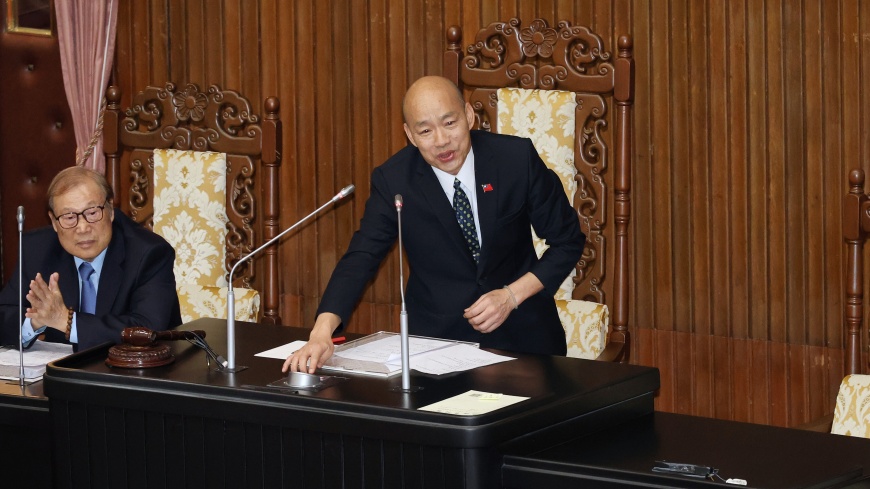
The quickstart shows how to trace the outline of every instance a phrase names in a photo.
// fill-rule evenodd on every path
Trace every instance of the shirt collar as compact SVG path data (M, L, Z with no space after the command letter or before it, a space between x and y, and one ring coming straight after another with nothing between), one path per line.
M471 147L465 161L456 176L452 175L433 166L431 166L443 189L448 196L451 198L454 192L453 184L455 179L459 179L463 186L474 194L475 180L475 162L473 149Z
M98 279L101 273L108 247L99 254L90 262L95 272L95 279ZM81 265L85 260L74 256L74 262L77 271Z

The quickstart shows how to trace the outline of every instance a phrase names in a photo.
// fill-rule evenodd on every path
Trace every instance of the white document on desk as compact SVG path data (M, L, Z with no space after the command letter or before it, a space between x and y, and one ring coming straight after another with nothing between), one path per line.
M401 353L401 343L399 335L388 335L374 341L360 344L351 348L336 349L335 355L343 358L360 361L367 361L381 363L391 363L395 359L400 359ZM423 353L429 353L455 345L453 341L431 338L412 336L409 340L409 357L414 357Z
M409 357L411 369L425 373L437 375L467 370L515 359L480 350L475 344L435 338L413 336L409 338ZM333 370L366 375L391 376L401 372L401 355L400 336L394 333L379 332L337 347L332 357L323 368L327 370ZM303 341L296 341L256 354L262 357L284 359L306 343Z
M409 360L411 369L430 374L438 375L469 370L510 360L515 358L494 354L466 344L454 344L454 345L414 355ZM387 363L393 365L401 365L401 359L391 359Z
M30 379L40 379L46 370L46 364L74 353L72 345L67 344L36 341L30 349L23 350L25 378ZM0 352L0 379L18 379L20 368L20 352L15 349L11 349Z
M308 342L301 340L297 340L290 343L286 344L255 354L255 356L269 358L284 360L303 347Z

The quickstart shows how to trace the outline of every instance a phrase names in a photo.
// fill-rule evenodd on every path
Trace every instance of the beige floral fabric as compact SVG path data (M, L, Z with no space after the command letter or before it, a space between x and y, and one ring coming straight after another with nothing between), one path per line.
M578 300L556 300L557 309L562 324L566 331L567 356L577 358L594 359L598 357L604 349L609 327L609 312L606 305L593 302Z
M195 284L179 284L177 288L181 309L182 319L185 323L203 317L218 318L225 319L227 315L227 287L204 286ZM234 287L233 291L235 298L235 320L256 322L260 308L260 297L257 290Z
M569 201L573 202L577 187L575 179L574 150L575 113L576 102L575 94L571 92L551 90L534 90L503 88L498 90L497 128L500 133L530 138L546 165L559 176ZM609 313L607 305L572 299L574 269L562 284L555 295L560 319L565 330L569 357L595 359L604 349L609 327ZM548 247L544 241L537 237L532 229L535 248L539 258Z
M220 153L154 149L154 202L153 230L164 237L176 249L175 275L178 283L226 286L225 271L226 203L226 155Z
M226 155L221 153L187 151L167 149L155 149L153 154L154 166L153 231L165 238L175 250L176 257L174 269L184 322L201 317L225 318L226 314L226 228L228 220L226 212ZM259 306L258 292L247 289L234 289L237 319L255 321ZM221 296L209 296L210 293L223 290ZM216 306L222 302L223 310Z
M498 89L497 120L498 133L527 137L531 140L545 164L559 176L569 201L573 201L577 186L575 179L576 170L574 163L575 95L571 92L552 90L532 90L509 88ZM573 288L573 278L576 273L573 269L571 273L561 285L556 295L556 299L570 299ZM532 228L535 249L539 258L547 248L545 241L537 237Z
M845 377L841 384L837 398L832 429L832 433L859 437L870 438L870 375L850 375Z

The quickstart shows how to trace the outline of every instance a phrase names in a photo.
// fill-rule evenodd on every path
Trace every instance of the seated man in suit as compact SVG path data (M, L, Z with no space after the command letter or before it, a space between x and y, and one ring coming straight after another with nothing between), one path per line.
M173 269L174 250L164 239L144 228L113 208L113 191L101 174L81 167L70 167L58 173L48 188L48 205L52 226L33 230L24 235L23 276L29 283L19 292L17 269L0 294L0 345L18 344L21 327L24 348L28 348L38 336L45 333L45 341L73 343L75 351L106 342L120 342L123 329L129 326L143 326L156 330L163 330L181 323ZM18 316L20 293L25 295L25 319Z
M349 317L364 288L397 238L397 212L393 196L402 194L402 237L410 268L406 298L410 334L477 342L482 346L522 352L564 355L567 349L553 295L580 257L585 243L576 212L569 203L557 175L546 167L529 139L470 130L474 120L473 110L456 86L442 77L423 77L408 89L403 103L404 129L412 145L405 147L372 172L371 191L360 226L334 272L323 296L308 343L285 361L283 370L312 372L334 353L331 336ZM551 246L539 260L534 252L530 226Z

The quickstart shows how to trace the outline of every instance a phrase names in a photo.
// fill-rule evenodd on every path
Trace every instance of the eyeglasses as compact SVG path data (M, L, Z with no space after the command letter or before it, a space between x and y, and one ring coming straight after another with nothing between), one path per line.
M79 216L84 217L85 221L89 223L95 223L100 221L103 217L103 210L109 201L107 201L101 206L91 207L79 212L74 212L66 213L56 217L55 218L61 228L67 229L71 229L76 227L79 221Z

